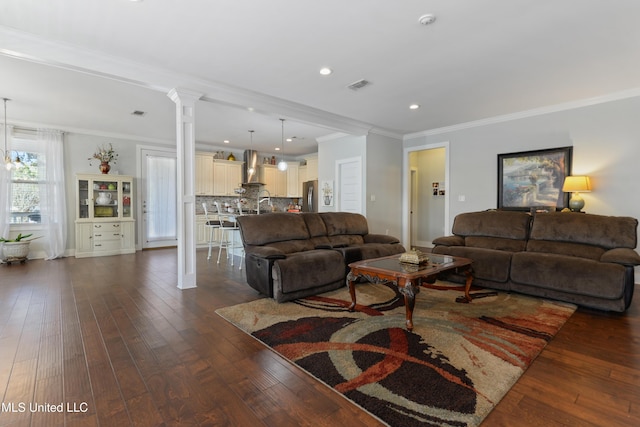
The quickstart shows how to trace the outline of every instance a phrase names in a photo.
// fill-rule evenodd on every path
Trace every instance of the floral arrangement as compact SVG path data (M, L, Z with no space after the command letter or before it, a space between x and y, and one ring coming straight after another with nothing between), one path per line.
M323 184L322 193L323 191L323 196L326 197L332 196L333 190L333 189L329 182L324 182Z
M93 155L92 157L88 158L88 160L93 161L91 160L96 159L102 163L116 163L118 155L113 149L112 144L109 144L108 148L104 145L101 147L97 147L97 151Z

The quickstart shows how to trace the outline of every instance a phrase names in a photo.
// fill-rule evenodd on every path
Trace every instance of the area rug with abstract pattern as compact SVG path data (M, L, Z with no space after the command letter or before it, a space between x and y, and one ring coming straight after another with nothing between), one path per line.
M411 333L404 328L405 310L403 297L393 285L363 283L356 286L358 304L354 313L347 310L351 302L347 287L335 291L286 303L279 303L267 298L217 310L218 314L242 330L251 335L390 426L477 426L512 386L576 309L573 305L502 292L497 295L475 300L469 304L456 303L455 298L461 294L461 287L447 282L438 282L423 287L417 296L413 317L414 328Z

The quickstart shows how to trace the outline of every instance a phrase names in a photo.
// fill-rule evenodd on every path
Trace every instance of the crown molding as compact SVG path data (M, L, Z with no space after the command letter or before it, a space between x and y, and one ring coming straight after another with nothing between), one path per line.
M640 87L601 96L583 99L519 112L458 124L404 135L401 140L405 141L421 137L443 134L472 128L490 125L537 116L591 106L609 102L621 100L640 96Z
M75 134L92 136L140 142L152 143L156 145L168 145L175 146L175 140L147 137L137 135L112 132L99 131L99 130L65 126L53 124L29 122L23 121L12 121L7 124L17 129L30 130L46 129L59 131L65 134Z
M403 134L397 132L393 132L385 129L377 128L372 128L369 133L387 137L401 141L402 141L403 137Z
M329 134L315 139L318 143L319 144L339 139L347 136L351 136L351 134L340 132L336 132L331 134Z
M202 94L201 101L217 103L222 105L255 111L263 114L287 118L310 125L327 128L328 131L338 131L353 134L366 134L372 129L373 125L311 107L220 82L177 73L100 52L46 39L0 25L0 38L3 42L0 54L18 59L26 60L45 65L66 69L143 87L169 94L175 88L183 88L192 92Z

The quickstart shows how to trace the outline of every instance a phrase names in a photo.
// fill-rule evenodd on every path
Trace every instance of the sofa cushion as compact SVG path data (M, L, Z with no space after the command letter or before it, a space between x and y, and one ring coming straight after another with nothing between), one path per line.
M329 236L328 240L332 248L337 248L347 246L353 246L360 245L364 244L364 240L363 236L359 235L351 235L345 234L347 235L339 235Z
M637 244L637 229L638 221L634 218L629 217L605 216L581 213L554 212L537 214L533 222L530 239L536 240L561 241L593 245L608 249L619 247L634 249Z
M270 214L238 216L238 219L242 240L245 245L264 245L269 243L280 242L291 240L304 240L309 239L309 232L306 223L300 215L293 213L268 213Z
M633 266L640 265L640 256L635 250L627 248L614 248L616 249L611 249L605 252L600 259L601 262L607 262L616 263L629 266Z
M321 286L325 284L344 280L345 274L345 267L344 260L341 254L336 251L319 249L289 254L286 259L279 259L274 262L273 271L273 280L278 282L278 286L281 292L285 294L313 288Z
M278 250L285 254L291 254L293 253L311 250L316 248L312 241L307 239L303 240L288 240L280 242L275 242L264 245L267 247L273 248Z
M348 235L358 235L363 236L368 234L368 226L366 218L360 214L345 212L324 212L319 214L324 222L327 230L327 236Z
M483 236L509 239L526 240L529 234L531 219L531 215L525 212L513 211L503 211L492 210L488 211L464 213L456 215L452 229L453 234L463 236Z
M331 248L331 244L327 236L327 230L324 222L318 213L304 213L300 214L304 220L307 226L310 237L311 242L314 248Z
M377 234L368 234L363 237L365 244L374 243L391 244L395 244L400 243L400 240L394 236Z
M325 223L321 217L318 213L307 212L299 214L300 217L302 217L307 227L310 237L327 236L327 229Z
M495 237L475 236L469 236L464 238L465 246L475 247L507 251L515 252L524 250L526 246L526 240L520 240Z
M552 289L572 294L585 295L607 299L619 299L624 295L625 281L625 267L619 264L605 263L593 260L555 254L532 252L521 252L513 254L511 269L511 278L513 282L541 288ZM514 285L513 289L518 290Z
M435 239L431 242L435 245L454 246L463 246L465 243L464 236L459 236L454 235L450 236L442 236Z
M473 266L474 277L479 279L505 283L509 280L509 275L512 252L481 248L461 246L454 246L450 247L442 246L438 246L433 249L433 253L469 258L473 260L472 268Z
M605 251L603 248L596 246L577 243L540 240L531 240L527 243L526 250L530 252L536 252L556 254L592 259L593 260L600 260Z

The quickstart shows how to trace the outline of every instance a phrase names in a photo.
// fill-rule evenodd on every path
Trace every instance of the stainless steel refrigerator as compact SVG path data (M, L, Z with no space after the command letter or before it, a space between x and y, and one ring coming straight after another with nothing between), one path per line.
M319 191L317 179L312 181L307 181L303 183L303 190L302 207L302 212L318 212L318 195Z

